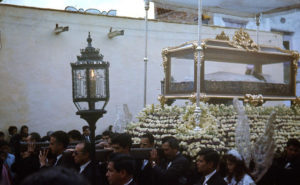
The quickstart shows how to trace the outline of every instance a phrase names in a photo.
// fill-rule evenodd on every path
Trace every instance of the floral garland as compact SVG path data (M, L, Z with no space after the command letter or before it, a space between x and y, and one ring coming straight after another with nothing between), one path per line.
M196 124L194 111L196 106L187 104L181 107L177 106L165 106L162 109L160 105L149 105L141 111L137 117L139 122L133 122L128 125L126 129L133 137L134 144L140 142L140 138L144 133L149 132L153 134L158 145L162 144L160 140L166 136L174 136L180 140L180 145L183 150L183 153L193 158L196 157L197 153L203 148L209 147L219 151L222 153L227 150L231 149L235 147L235 127L237 120L237 115L232 105L227 106L222 104L218 105L207 104L201 103L200 106L201 111L200 124L201 131L194 131ZM300 107L294 107L292 108L284 106L264 107L254 107L249 105L245 105L245 110L249 119L251 138L251 142L254 143L260 135L264 133L265 125L272 111L275 111L277 115L275 123L275 134L274 138L276 142L277 151L283 151L287 141L290 138L300 138Z

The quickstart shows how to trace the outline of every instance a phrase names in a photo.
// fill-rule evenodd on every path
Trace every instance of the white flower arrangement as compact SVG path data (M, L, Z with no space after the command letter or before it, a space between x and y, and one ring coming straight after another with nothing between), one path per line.
M195 125L195 105L187 105L182 107L176 106L165 106L163 110L160 105L149 105L140 112L137 117L139 121L135 123L131 123L126 127L127 132L133 135L133 143L139 143L139 137L147 131L153 133L158 145L161 144L161 140L163 137L172 135L176 137L181 141L180 146L184 149L183 153L192 157L195 157L201 148L208 147L218 150L222 153L226 150L231 149L235 147L235 128L237 120L237 116L233 106L217 105L210 105L202 103L200 105L201 112L200 123L201 131L194 131ZM271 112L275 111L277 115L275 126L274 137L277 145L277 149L282 151L286 144L288 138L300 138L300 107L292 108L294 109L285 106L267 107L253 107L249 105L245 105L245 110L249 120L251 136L251 143L255 142L260 135L264 133L265 125Z

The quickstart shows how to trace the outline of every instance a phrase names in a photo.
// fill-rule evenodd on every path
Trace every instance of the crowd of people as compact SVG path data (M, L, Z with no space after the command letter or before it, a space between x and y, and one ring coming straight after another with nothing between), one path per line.
M105 155L100 159L97 155L93 155L93 148L90 141L90 131L88 126L82 127L82 133L77 130L72 130L67 133L63 131L48 132L46 136L42 137L36 132L29 133L28 126L22 126L19 134L17 131L17 127L11 126L8 131L10 137L6 138L4 132L0 132L0 168L1 174L0 181L0 185L95 185L252 185L256 184L261 185L300 185L300 142L296 139L289 139L287 143L286 150L283 154L274 158L272 165L262 179L258 181L251 175L251 170L245 164L243 157L234 149L227 151L225 155L220 156L219 152L209 148L201 149L196 159L191 159L187 156L182 155L179 145L179 141L174 136L169 136L162 139L162 146L155 146L155 139L151 133L147 133L141 136L139 146L133 146L132 140L130 135L126 133L114 133L110 131L106 131L96 137L96 148L105 151L110 151L109 155ZM133 147L143 149L140 151L146 151L147 155L139 158L131 153Z

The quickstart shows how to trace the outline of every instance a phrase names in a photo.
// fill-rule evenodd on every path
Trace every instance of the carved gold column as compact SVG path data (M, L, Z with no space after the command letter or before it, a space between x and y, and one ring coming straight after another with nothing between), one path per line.
M196 49L198 45L198 44L194 42L192 45L194 57L194 90L196 93L197 89L197 82L198 84L197 75L197 67L198 55L198 51Z
M169 85L171 85L168 83L171 83L170 74L170 62L169 51L166 47L164 50L163 48L162 54L163 62L163 66L165 75L164 84L164 94L168 93L169 89Z
M206 43L202 42L201 45L202 51L201 49L200 55L201 53L200 58L201 65L200 68L201 66L200 71L201 69L200 78L200 94L202 89L202 92L204 92L205 82L205 59L204 52L206 48L207 48Z
M294 96L296 96L296 83L297 71L298 67L299 53L298 53L294 51L292 51L292 55L294 59L291 64L291 77L290 75L291 81L290 80L291 84L291 89L292 87L291 91L292 91Z

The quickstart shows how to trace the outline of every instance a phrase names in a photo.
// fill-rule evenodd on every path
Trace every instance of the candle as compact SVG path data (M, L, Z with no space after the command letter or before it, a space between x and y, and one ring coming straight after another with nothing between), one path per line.
M92 98L96 98L96 78L94 70L92 70L94 69L90 70L90 97Z
M77 79L78 79L77 82L77 87L76 88L77 92L77 96L80 98L82 95L82 93L81 86L82 88L81 83L82 79L81 81L82 78L80 74L80 72L78 72Z

